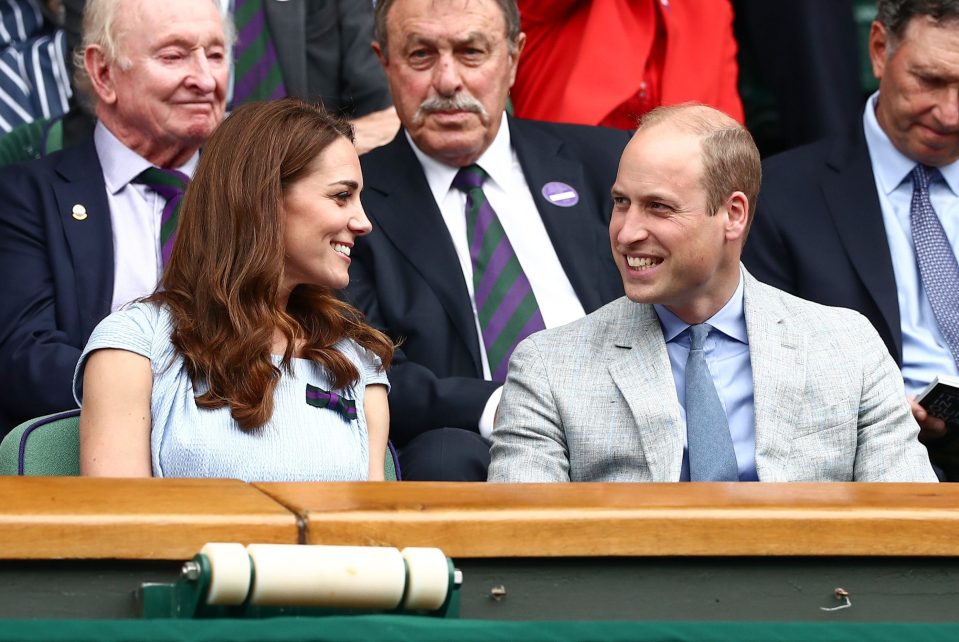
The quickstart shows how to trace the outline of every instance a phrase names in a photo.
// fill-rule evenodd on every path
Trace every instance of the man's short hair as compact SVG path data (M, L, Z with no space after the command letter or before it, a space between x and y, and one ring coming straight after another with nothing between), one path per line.
M937 23L941 24L959 20L959 0L878 0L876 20L882 24L897 40L901 39L910 21L916 16L927 16Z
M761 179L761 162L759 152L752 137L746 128L731 117L716 109L697 103L684 103L678 105L659 107L645 114L639 122L637 133L652 126L667 122L700 137L703 170L702 183L707 198L706 207L709 216L715 215L733 192L740 191L746 195L749 207L747 229L754 216Z
M387 14L396 0L378 0L375 5L374 14L374 39L379 45L384 57L388 58L387 27ZM503 12L506 25L506 38L511 51L515 49L516 41L521 31L519 10L515 0L494 0Z

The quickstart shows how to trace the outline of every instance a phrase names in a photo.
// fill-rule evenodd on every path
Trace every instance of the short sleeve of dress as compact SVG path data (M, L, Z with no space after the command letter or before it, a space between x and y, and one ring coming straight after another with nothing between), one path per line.
M96 327L90 337L83 351L76 367L73 385L74 395L78 404L82 404L82 387L84 370L89 355L100 349L122 349L149 358L153 356L155 338L161 315L161 309L158 305L150 303L135 303L128 307L117 311L104 318Z
M361 371L361 378L365 385L380 384L385 385L389 392L390 385L385 371L382 366L382 360L374 353L362 347L357 345L356 350Z

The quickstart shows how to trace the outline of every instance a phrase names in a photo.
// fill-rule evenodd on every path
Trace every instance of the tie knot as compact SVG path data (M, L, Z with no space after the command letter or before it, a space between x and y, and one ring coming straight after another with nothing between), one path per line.
M172 190L182 194L185 190L189 180L188 176L177 170L152 167L146 169L134 178L132 182L143 184L157 192L163 194Z
M711 330L711 326L705 323L703 324L690 325L689 327L691 342L690 350L703 350L707 336Z
M917 164L912 173L912 177L914 189L918 187L926 191L931 181L933 181L939 172L936 168L927 166L922 164Z
M465 192L482 187L483 184L488 175L480 166L474 164L461 168L458 172L455 177L452 184L455 188Z

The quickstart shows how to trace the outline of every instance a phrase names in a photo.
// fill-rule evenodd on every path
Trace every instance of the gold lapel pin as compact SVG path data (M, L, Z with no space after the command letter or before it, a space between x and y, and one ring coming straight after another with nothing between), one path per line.
M79 221L82 221L86 219L88 215L85 206L81 204L75 204L72 209L72 214L73 218Z

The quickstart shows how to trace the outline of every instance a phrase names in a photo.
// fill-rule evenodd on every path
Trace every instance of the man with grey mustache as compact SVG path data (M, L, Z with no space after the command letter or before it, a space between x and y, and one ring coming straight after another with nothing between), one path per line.
M612 206L608 190L616 175L616 161L629 139L625 131L518 120L504 113L524 41L515 0L378 0L375 12L373 48L385 70L402 128L393 141L361 158L366 186L361 201L375 229L352 248L350 298L374 324L400 343L390 374L391 441L400 448L401 474L408 480L484 481L489 461L488 441L509 357L517 342L534 331L568 323L623 295L622 283L606 246L606 231Z

